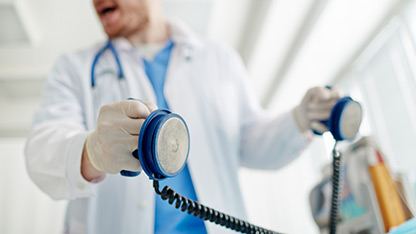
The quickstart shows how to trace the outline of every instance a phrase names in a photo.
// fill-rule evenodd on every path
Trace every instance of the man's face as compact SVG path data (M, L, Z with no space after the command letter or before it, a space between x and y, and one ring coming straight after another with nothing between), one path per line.
M106 33L110 38L123 36L127 36L133 32L141 29L148 23L149 19L148 0L93 0L94 6L103 26Z

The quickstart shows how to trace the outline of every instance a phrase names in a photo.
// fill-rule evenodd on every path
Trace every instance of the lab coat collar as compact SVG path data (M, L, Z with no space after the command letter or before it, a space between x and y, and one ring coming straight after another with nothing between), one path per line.
M169 28L170 34L170 38L174 43L176 45L180 45L195 48L202 46L202 42L200 40L192 30L182 22L176 19L168 19L167 22ZM124 37L120 37L111 39L112 44L113 44L117 51L133 51L135 47Z

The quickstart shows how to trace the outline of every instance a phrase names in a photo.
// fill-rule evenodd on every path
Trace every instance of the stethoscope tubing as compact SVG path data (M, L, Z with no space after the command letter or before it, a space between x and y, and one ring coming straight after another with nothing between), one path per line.
M124 75L119 57L119 56L111 41L112 40L108 40L105 46L98 51L93 60L92 66L91 69L91 87L94 88L95 86L95 69L100 57L101 57L104 52L108 49L112 52L114 58L117 64L118 70L118 78L120 79L124 78Z

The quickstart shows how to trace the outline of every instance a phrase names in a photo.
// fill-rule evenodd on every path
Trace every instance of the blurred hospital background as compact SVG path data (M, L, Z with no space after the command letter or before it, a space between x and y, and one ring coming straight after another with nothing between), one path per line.
M360 134L373 137L385 156L391 171L405 175L407 183L407 198L410 207L416 193L416 1L393 0L163 0L166 16L181 19L201 35L231 46L240 53L251 76L251 84L263 106L273 113L282 113L297 105L309 87L320 85L332 85L361 102L364 108L364 118ZM34 234L60 233L62 229L66 202L52 200L38 189L30 180L26 171L23 153L25 138L29 130L34 112L39 106L43 84L52 65L59 55L83 48L106 39L94 11L91 0L0 0L0 234L30 233ZM241 169L241 183L250 221L277 231L292 233L320 233L312 215L309 195L312 189L323 179L323 167L331 161L332 137L326 134L322 137L317 137L300 158L281 171L269 172Z

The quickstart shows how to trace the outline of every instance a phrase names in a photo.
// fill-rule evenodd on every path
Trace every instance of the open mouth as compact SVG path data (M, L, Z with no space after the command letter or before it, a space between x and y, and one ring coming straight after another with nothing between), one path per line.
M100 20L106 31L111 30L113 30L115 26L117 26L121 16L121 9L115 0L99 0L95 1L95 6L97 14L98 15Z
M118 10L118 6L115 2L111 1L102 1L100 2L99 2L95 5L96 9L97 12L100 17L104 17L111 14L112 13Z
M105 15L109 14L117 9L117 7L115 6L111 7L107 7L103 8L100 12L100 15L104 16Z

